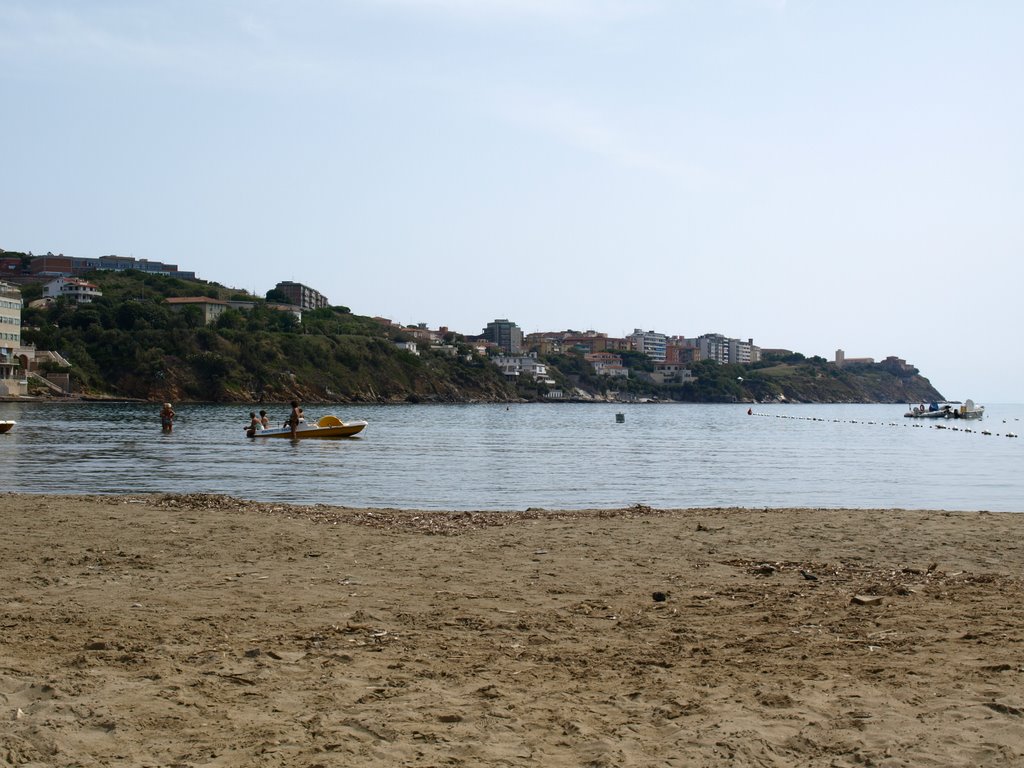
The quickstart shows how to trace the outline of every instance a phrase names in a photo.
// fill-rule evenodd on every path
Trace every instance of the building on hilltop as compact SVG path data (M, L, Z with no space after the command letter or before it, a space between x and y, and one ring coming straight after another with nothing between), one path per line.
M41 277L48 277L69 276L81 274L89 269L83 265L90 260L67 257L62 254L57 255L51 254L33 257L29 264L29 270L30 274Z
M713 360L723 364L728 362L728 350L729 352L728 340L724 335L715 333L716 334L704 334L698 337L685 340L697 348L699 354L702 360Z
M755 363L760 361L760 349L755 346L752 339L745 341L734 339L729 339L729 362L744 365Z
M165 303L174 311L179 312L184 308L190 306L196 307L201 311L204 324L208 325L215 321L229 308L229 302L204 296L199 297L173 297L165 299Z
M533 332L525 336L523 343L525 349L531 351L535 351L542 355L559 354L563 352L563 340L564 334L559 332Z
M290 281L282 281L275 286L275 290L284 295L289 303L300 306L304 310L313 310L330 306L328 299L316 290L303 284Z
M885 357L881 364L896 372L911 374L916 372L916 368L905 360L893 355ZM846 365L851 364L875 364L875 359L870 357L854 358L846 357L843 349L836 349L834 364L837 368L842 368Z
M693 344L688 342L685 338L678 336L671 336L666 343L666 350L665 363L671 365L691 364L699 361L701 358L699 349Z
M302 308L298 305L267 302L265 306L270 310L290 313L297 321L302 322ZM243 302L229 302L233 309L237 304L241 304Z
M684 340L697 348L701 360L712 360L724 364L739 364L744 365L761 361L761 349L755 346L752 339L745 341L737 339L728 338L721 334L714 333Z
M650 331L645 332L638 328L626 337L632 349L643 353L656 362L664 362L666 357L667 335Z
M117 271L134 270L150 274L160 274L185 279L195 280L195 273L190 271L181 271L176 264L169 264L157 261L150 261L146 259L136 259L132 257L110 256L102 256L97 259L87 259L81 261L95 262L95 266L89 268L110 271Z
M491 341L506 354L513 355L520 353L523 348L523 333L517 325L507 319L497 319L487 324L482 334L485 339Z
M193 306L198 307L202 314L204 324L208 325L214 322L229 309L247 312L257 306L258 302L241 300L224 300L203 296L193 297L172 297L164 300L171 310L179 313L184 307ZM264 305L268 309L292 314L298 321L302 321L302 310L299 306L290 304L278 304L269 302Z
M403 330L401 324L390 319L378 316L373 316L372 320L383 328L388 332L394 332Z
M587 353L622 351L630 349L630 342L625 338L609 337L606 333L602 333L591 330L587 330L581 333L569 331L563 336L563 344L566 349L575 349Z
M4 256L0 255L0 278L14 278L22 276L24 272L23 259L19 256Z
M888 356L882 361L883 364L898 368L905 373L912 373L916 371L916 368L905 360L896 356Z
M112 271L133 270L150 274L157 274L184 279L196 280L195 272L189 271L181 271L176 264L166 264L162 262L111 255L97 258L86 258L68 257L61 254L56 255L49 253L45 255L33 257L29 265L30 274L41 277L54 276L80 276L93 270Z
M445 327L435 330L428 328L426 323L419 323L414 326L407 326L400 328L401 332L418 341L433 343L441 341L447 331Z
M524 340L524 348L544 354L559 354L574 351L588 353L626 350L630 348L626 339L620 338L610 338L607 334L591 330L583 331L567 330L555 332L535 332L527 335Z
M43 285L43 297L54 299L63 296L76 303L91 303L93 299L102 297L102 292L96 285L84 280L72 277L59 276Z
M848 358L845 355L844 350L838 348L835 353L835 359L834 363L837 368L841 368L847 364L872 364L876 361L870 357Z

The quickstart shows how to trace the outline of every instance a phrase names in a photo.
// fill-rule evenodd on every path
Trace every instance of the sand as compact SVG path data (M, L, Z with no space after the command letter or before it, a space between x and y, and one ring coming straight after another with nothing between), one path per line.
M1024 514L779 509L658 511L640 507L605 512L428 513L259 504L212 496L63 497L1 494L3 580L0 595L0 764L52 766L949 766L1024 765L1024 611L1021 606Z

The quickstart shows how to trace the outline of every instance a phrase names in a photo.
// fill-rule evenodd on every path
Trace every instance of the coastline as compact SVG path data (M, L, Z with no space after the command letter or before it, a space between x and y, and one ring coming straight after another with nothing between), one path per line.
M348 399L344 400L303 397L297 397L307 405L382 405L405 406L410 405L525 404L540 403L554 405L569 403L578 404L623 405L713 405L736 406L817 405L910 405L921 402L921 399L875 400L854 400L844 399L826 400L796 399L774 400L738 399L734 401L716 400L675 400L644 396L633 400L596 396L590 397L569 397L557 399L538 398L532 399L521 398L495 399L469 398L464 399L417 397L413 401L406 396L388 399ZM0 403L108 403L159 404L168 401L181 405L222 405L250 407L256 405L285 405L293 398L281 400L201 400L169 398L165 395L143 398L68 393L60 396L52 395L0 396Z
M1022 675L1024 516L1012 513L810 509L746 509L430 512L258 503L211 495L72 496L0 494L7 590L4 599L0 694L10 726L0 737L1 752L11 764L202 765L550 765L781 765L971 766L1024 759Z

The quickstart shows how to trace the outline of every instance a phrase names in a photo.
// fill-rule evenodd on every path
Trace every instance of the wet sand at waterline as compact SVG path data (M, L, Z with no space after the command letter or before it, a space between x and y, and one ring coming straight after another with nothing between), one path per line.
M1024 763L1024 515L1005 513L771 509L652 510L645 507L593 512L446 513L289 506L196 495L83 497L0 494L3 589L0 595L0 764L108 766L970 766Z

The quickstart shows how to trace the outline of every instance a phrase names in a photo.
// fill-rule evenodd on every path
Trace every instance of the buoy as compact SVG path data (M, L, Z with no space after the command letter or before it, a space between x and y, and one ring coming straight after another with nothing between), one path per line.
M625 417L624 413L617 413L616 416L616 422L619 423L624 423L625 419Z

